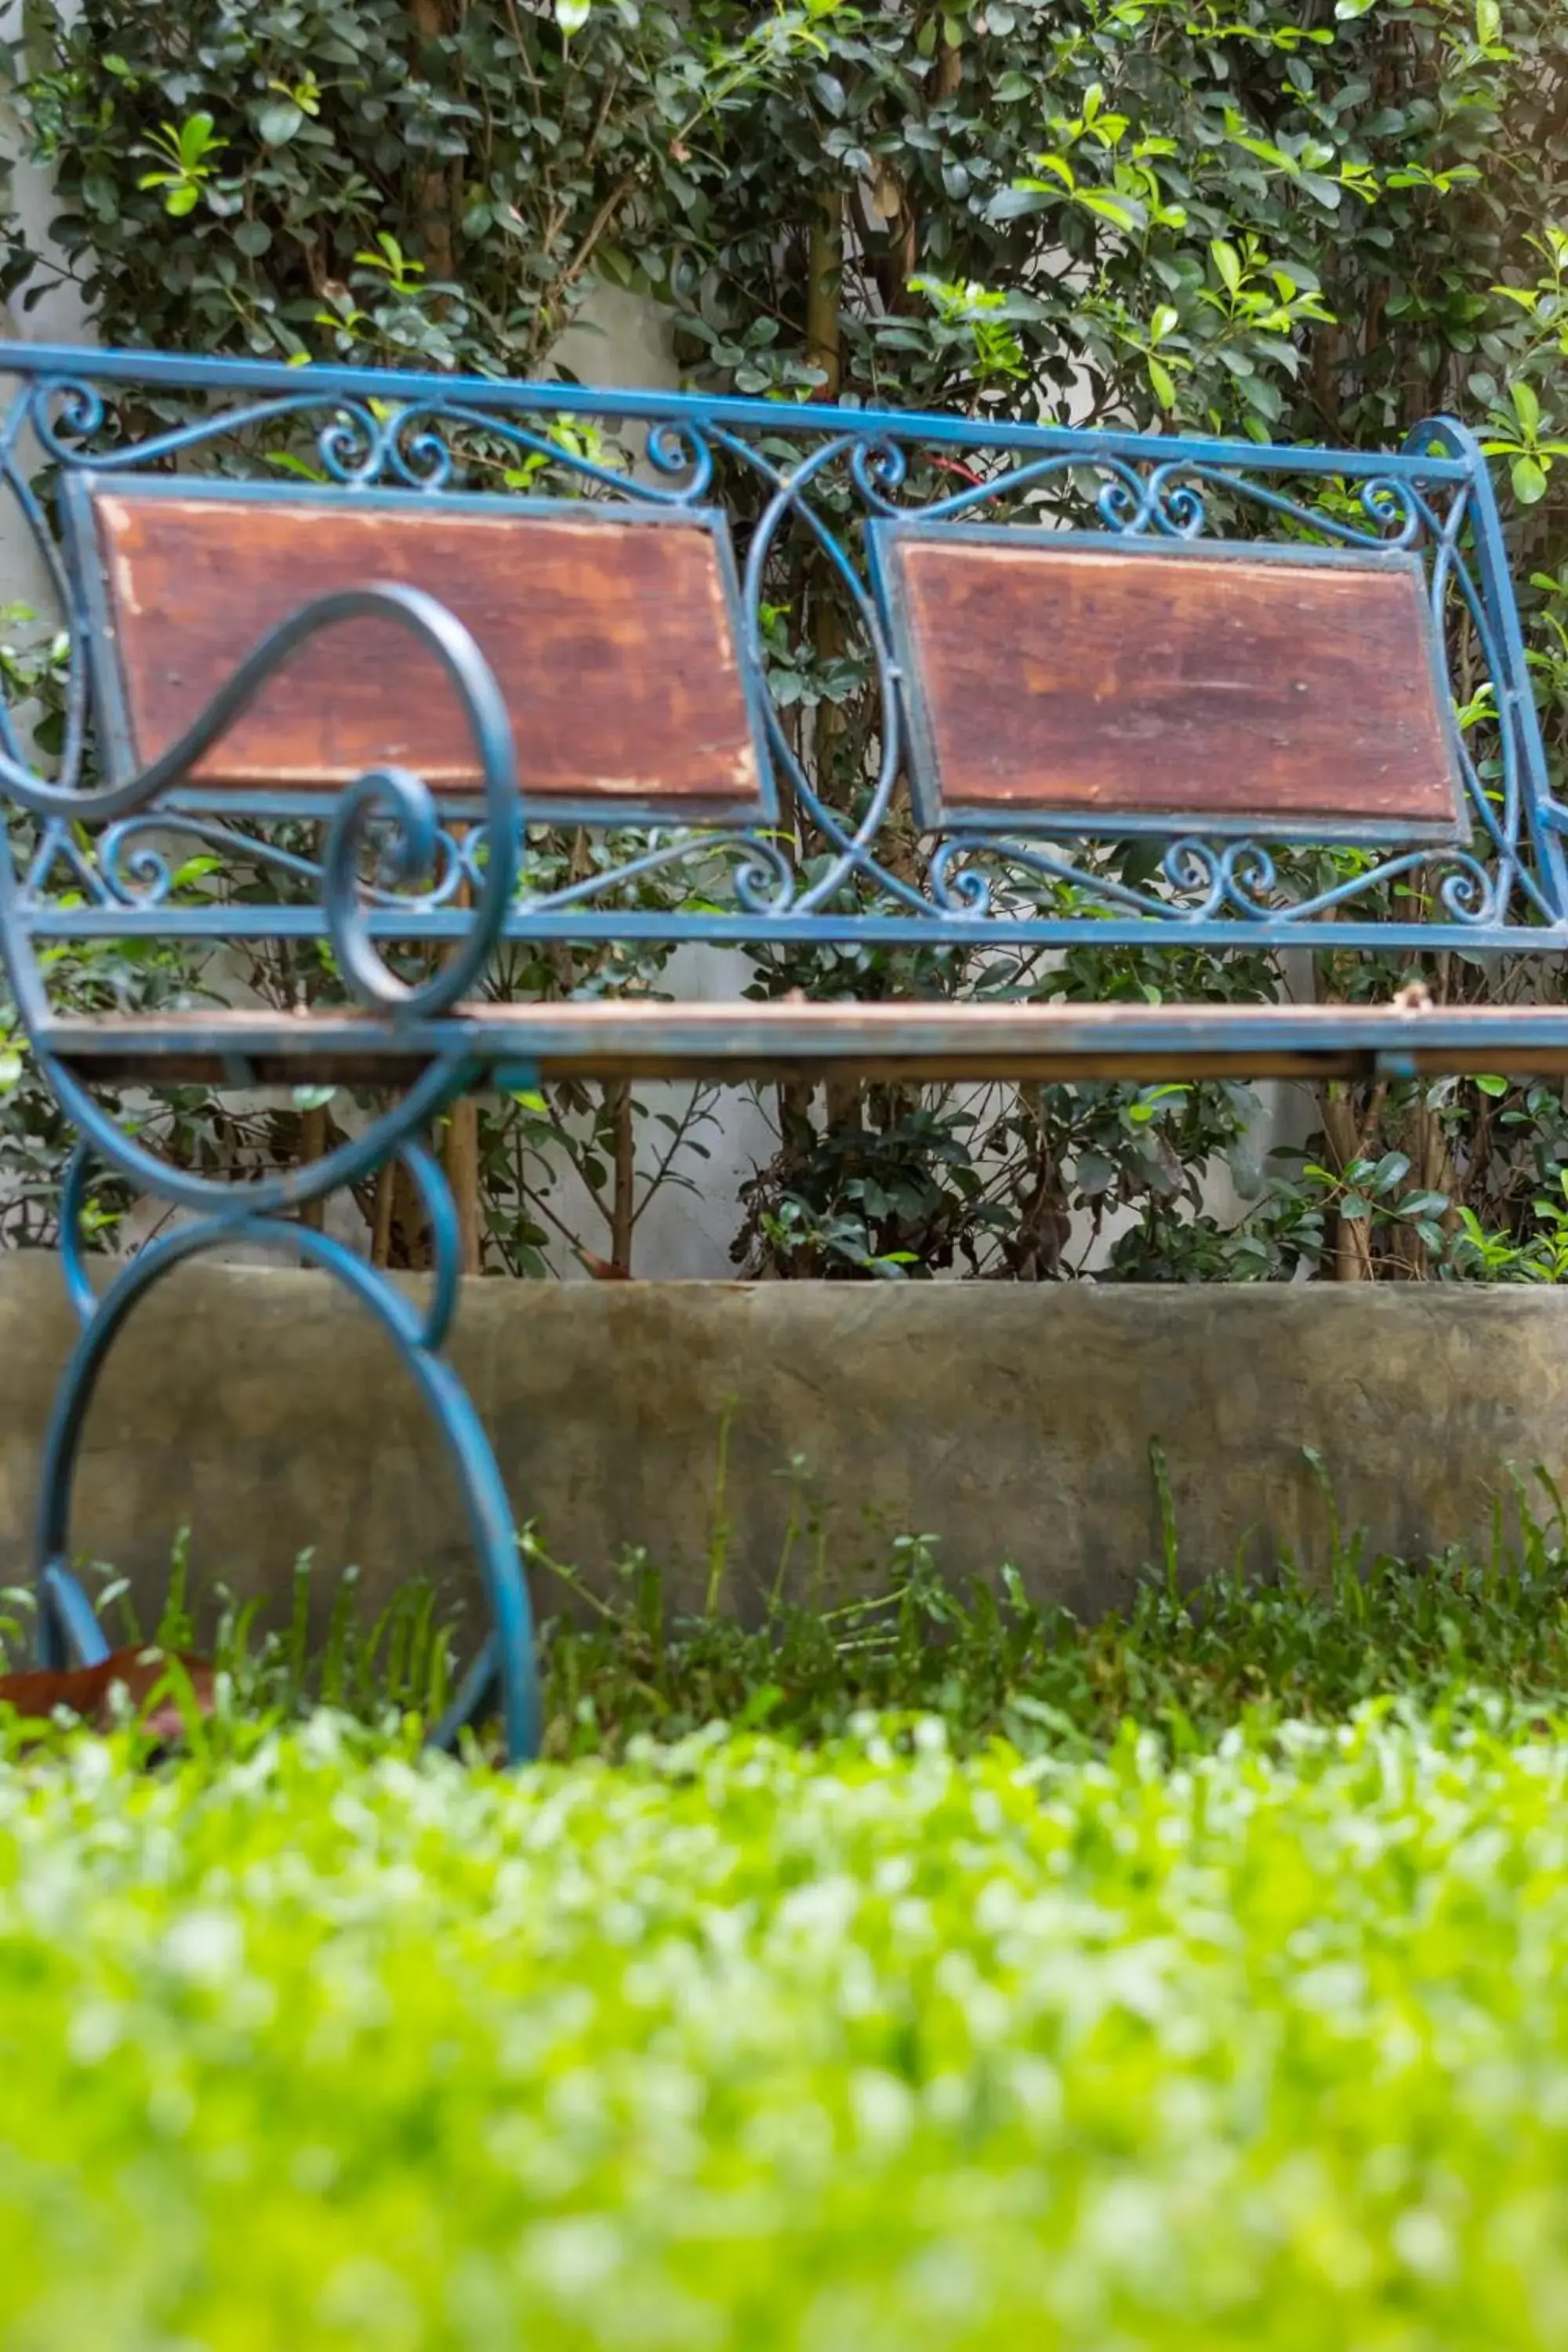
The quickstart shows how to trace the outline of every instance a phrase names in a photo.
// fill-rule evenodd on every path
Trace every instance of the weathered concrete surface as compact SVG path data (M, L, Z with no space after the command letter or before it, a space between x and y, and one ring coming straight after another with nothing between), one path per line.
M1310 1564L1326 1552L1326 1509L1301 1448L1321 1453L1347 1523L1405 1552L1488 1535L1489 1500L1508 1462L1568 1472L1568 1297L1446 1287L1194 1289L924 1286L522 1285L468 1283L453 1351L497 1446L520 1517L534 1518L552 1552L595 1577L634 1543L672 1571L682 1606L700 1602L715 1553L725 1559L725 1600L742 1606L786 1567L793 1582L821 1560L833 1580L883 1559L893 1533L934 1534L952 1570L988 1570L1011 1559L1035 1591L1089 1610L1123 1600L1161 1542L1150 1444L1167 1455L1185 1574L1289 1550ZM190 1525L195 1569L247 1591L281 1580L298 1549L313 1544L321 1570L357 1560L372 1592L410 1569L460 1570L466 1557L460 1514L435 1439L383 1336L322 1275L195 1265L145 1303L110 1363L89 1423L73 1534L79 1549L155 1580L179 1526ZM0 1260L0 1570L21 1568L45 1412L72 1328L55 1261L14 1255Z

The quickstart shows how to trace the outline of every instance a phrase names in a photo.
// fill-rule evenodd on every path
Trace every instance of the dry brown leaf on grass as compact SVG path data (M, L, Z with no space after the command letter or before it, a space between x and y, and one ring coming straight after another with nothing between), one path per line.
M121 1718L114 1696L117 1687L124 1692L124 1706L138 1717L162 1685L161 1694L141 1727L160 1745L180 1738L186 1728L179 1694L167 1685L171 1654L154 1649L132 1647L117 1650L93 1665L64 1670L33 1669L0 1675L0 1706L8 1705L25 1720L47 1722L58 1709L66 1709L99 1733L112 1730ZM208 1660L179 1653L172 1654L188 1679L197 1709L205 1717L214 1706L214 1666Z

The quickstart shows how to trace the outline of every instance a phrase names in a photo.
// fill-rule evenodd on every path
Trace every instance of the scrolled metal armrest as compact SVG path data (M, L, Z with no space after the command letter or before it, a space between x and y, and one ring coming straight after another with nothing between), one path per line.
M427 983L412 989L389 970L371 941L359 898L354 861L367 825L378 813L391 817L397 840L393 860L401 878L429 864L438 831L432 794L424 780L395 767L370 771L346 788L333 817L325 862L324 906L331 937L352 988L370 1006L405 1015L431 1013L449 1006L471 985L500 935L515 882L521 815L510 718L494 674L466 625L426 591L398 583L371 583L329 593L300 607L259 643L179 740L132 779L91 792L50 784L8 758L0 757L0 791L28 814L90 823L110 822L144 808L183 779L246 712L268 680L312 636L345 622L371 617L395 621L436 655L454 686L469 730L483 782L487 859L470 927L458 950Z

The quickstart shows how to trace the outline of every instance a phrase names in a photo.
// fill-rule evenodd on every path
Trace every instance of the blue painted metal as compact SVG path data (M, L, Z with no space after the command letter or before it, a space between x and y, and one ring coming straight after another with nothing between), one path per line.
M389 430L364 404L391 402L418 421L462 408L491 418L516 410L548 418L563 415L697 425L716 423L744 431L790 432L804 419L815 433L849 436L874 444L885 437L937 446L1095 452L1158 464L1195 452L1215 465L1252 467L1282 453L1255 443L984 422L949 415L789 404L764 399L585 387L565 382L529 384L508 379L310 364L307 370L287 363L56 345L0 342L0 372L57 388L57 396L71 404L68 424L73 435L95 431L93 384L119 384L149 391L206 390L227 401L237 393L284 396L307 412L333 402L342 406L374 446L384 446ZM1432 457L1412 450L1394 456L1304 448L1285 453L1288 471L1395 478L1412 475L1459 484L1471 471L1463 456ZM184 431L159 437L165 452L185 446Z
M1462 425L1432 419L1393 453L1354 452L482 378L0 344L15 393L0 421L0 488L37 542L73 646L59 760L46 772L0 707L0 789L22 815L0 860L0 939L13 997L88 1150L194 1219L151 1246L96 1299L76 1234L85 1156L67 1189L65 1272L84 1328L49 1440L39 1548L45 1648L82 1654L100 1637L66 1562L71 1465L98 1366L128 1312L162 1273L224 1240L285 1242L342 1279L385 1322L449 1441L490 1592L494 1632L438 1738L502 1690L512 1754L530 1753L537 1737L525 1591L492 1458L438 1351L457 1296L449 1202L417 1139L432 1116L497 1062L529 1063L527 1038L484 1038L455 1014L506 941L1057 950L1070 946L1501 953L1568 950L1568 811L1552 796L1497 507L1482 453ZM966 826L926 800L918 852L898 814L911 717L876 543L899 531L1028 530L1047 525L1169 554L1193 546L1288 549L1289 561L1377 560L1420 569L1445 675L1462 631L1477 694L1452 739L1464 823L1440 843L1382 823L1344 824L1325 853L1293 858L1263 814L1242 833L1109 814L1094 834L1051 824ZM318 601L268 635L173 751L138 772L121 709L87 500L109 481L244 498L496 504L495 480L521 467L530 487L509 504L719 529L726 513L748 518L743 560L728 590L760 741L790 820L660 827L656 809L528 805L520 791L507 713L478 647L452 615L416 591L373 587ZM56 942L102 939L319 941L380 1037L425 1065L404 1100L318 1164L237 1191L164 1165L105 1114L69 1062L73 1028L50 1011L47 970ZM373 611L398 622L443 660L466 712L484 792L458 807L394 767L333 794L202 793L189 770L307 636ZM876 760L851 810L829 804L779 701L769 610L787 550L806 545L838 578L879 730ZM402 1152L425 1192L441 1248L426 1316L293 1213ZM599 851L564 871L540 819L594 827ZM411 983L388 961L391 942L439 945L429 977ZM34 468L40 449L75 551L63 557ZM205 1031L196 1012L170 1017L148 1058ZM306 491L268 462L280 451L320 477ZM308 1075L312 1034L303 1021L287 1032ZM1143 837L1137 879L1118 862L1127 836ZM326 841L312 843L301 816L326 819ZM94 708L104 766L93 780Z
M44 1669L58 1671L72 1665L91 1666L110 1654L110 1646L90 1601L75 1575L58 1561L46 1559L37 1575L38 1595L37 1662Z
M938 932L921 916L857 915L851 910L792 920L784 938L791 943L917 947L934 951L989 945L1025 948L1128 945L1158 949L1313 947L1426 953L1455 949L1481 955L1561 950L1568 947L1568 931L1562 923L1489 927L1467 921L1340 920L1328 937L1322 927L1253 913L1243 927L1234 915L1217 911L1156 931L1152 919L1134 911L1125 919L1082 915L1041 921L999 915L952 916ZM780 944L780 923L766 917L701 915L685 919L636 909L574 916L552 910L531 921L523 932L509 921L504 937L539 942L689 942L733 948ZM161 919L133 919L101 908L43 912L28 922L30 940L142 938L212 941L212 925L188 909L173 908ZM306 940L322 936L320 910L286 906L276 913L249 906L233 909L220 933L225 940ZM468 919L462 912L439 908L417 922L370 914L365 926L374 937L452 941L467 936ZM1384 882L1421 869L1428 858L1415 855L1381 872ZM1350 883L1311 902L1317 908L1347 903L1358 885ZM1468 872L1456 856L1441 862Z
M1507 950L1521 931L1568 930L1568 877L1486 465L1460 425L1424 425L1400 452L1338 452L735 400L459 379L14 346L2 358L22 382L0 439L0 468L32 530L49 536L19 457L26 425L58 460L67 506L80 506L89 480L160 480L160 465L222 462L264 476L257 435L315 429L311 462L345 498L466 499L475 435L538 463L538 478L628 514L713 515L716 490L748 475L765 503L751 534L740 604L750 685L791 801L831 850L805 874L769 823L735 833L620 825L609 857L581 880L533 879L529 845L502 929L510 940L647 934L664 940L858 940L862 943L1067 943L1083 923L1104 943L1211 947L1244 930L1254 946L1351 946L1347 927L1367 911L1363 943L1395 943L1381 894L1420 877L1432 903L1405 912L1405 929L1434 947L1429 917L1475 950ZM1436 636L1448 643L1455 613L1468 619L1490 688L1499 782L1479 772L1468 735L1457 741L1471 839L1440 858L1380 823L1342 825L1340 874L1310 890L1270 853L1265 820L1240 838L1108 817L1100 839L1150 832L1164 847L1157 873L1133 890L1081 836L1052 845L1049 818L996 832L949 821L916 878L879 854L900 771L906 721L871 569L879 527L973 527L980 512L1070 496L1121 542L1177 548L1245 515L1293 539L1420 560L1431 580ZM29 936L101 936L118 923L188 940L258 936L267 910L179 891L147 835L179 815L196 845L239 854L320 890L323 874L265 832L319 805L277 790L247 798L246 833L235 828L235 804L170 782L167 761L114 804L121 819L86 866L20 877ZM769 696L765 574L787 531L808 533L847 588L881 713L881 758L855 819L825 805ZM489 871L489 828L435 828L426 887L362 887L359 939L471 939L466 900ZM13 754L0 772L23 806L107 812L79 790L88 699L79 663L54 792ZM101 387L200 394L203 414L136 441L116 431ZM641 474L549 437L557 415L645 428ZM962 451L976 478L957 492L911 488L922 462ZM85 642L100 642L89 563L60 593ZM300 497L296 481L211 482L220 497ZM605 829L605 806L549 812ZM284 923L321 922L279 889Z
M60 1384L45 1440L35 1549L40 1585L40 1664L88 1663L108 1652L90 1605L69 1567L69 1522L75 1468L87 1412L107 1356L142 1296L188 1259L237 1243L285 1249L331 1274L377 1318L418 1387L444 1438L460 1486L492 1622L481 1675L468 1676L436 1737L448 1747L499 1694L510 1759L522 1761L538 1754L542 1725L531 1614L506 1490L481 1423L458 1377L440 1354L455 1305L459 1258L458 1216L449 1191L436 1163L414 1143L400 1148L431 1214L436 1267L432 1297L425 1311L335 1238L273 1213L257 1213L247 1195L261 1188L231 1187L222 1208L167 1231L124 1265L100 1298L93 1293L80 1264L74 1215L66 1229L70 1285L82 1321L81 1334ZM73 1178L89 1153L84 1143Z
M0 434L0 474L57 572L63 610L86 645L102 644L90 564L68 578L21 458L28 427L57 461L68 509L94 480L173 478L159 468L225 465L216 495L300 497L265 465L258 436L302 433L331 495L466 499L470 474L526 457L542 483L626 514L711 517L747 478L760 499L739 593L748 681L776 771L829 853L804 871L776 826L652 830L634 809L590 876L544 877L525 837L505 938L653 938L753 944L781 935L807 943L1066 945L1089 926L1098 943L1212 947L1245 932L1255 946L1361 943L1437 946L1434 924L1478 952L1568 932L1568 877L1487 468L1471 436L1445 419L1420 427L1400 452L1343 452L647 393L16 346L0 352L20 386ZM1048 818L996 831L946 819L916 875L879 853L903 764L907 721L872 571L877 528L975 527L987 513L1038 520L1045 499L1054 522L1089 520L1123 543L1173 548L1245 527L1304 545L1402 555L1426 569L1437 640L1451 647L1457 616L1468 625L1492 701L1485 730L1460 733L1456 747L1471 838L1442 856L1376 822L1338 828L1339 867L1325 883L1281 867L1265 820L1242 837L1108 817L1099 835L1060 838ZM262 862L279 878L279 919L297 937L322 919L283 884L321 891L323 871L277 838L279 824L334 804L276 790L219 801L169 780L175 761L123 783L117 802L81 792L89 663L74 667L61 772L47 782L4 740L0 777L21 806L119 816L92 856L59 835L18 883L18 910L32 939L146 933L197 940L266 935L266 908L180 887L148 836L178 817L195 845ZM764 617L770 568L790 533L810 538L845 583L881 717L879 764L853 818L826 804L772 698ZM436 825L426 887L361 886L357 938L468 941L468 898L492 876L488 827ZM200 414L137 439L120 429L104 393L190 393ZM622 462L550 437L562 415L647 436ZM1149 880L1130 887L1107 861L1109 841L1140 833L1165 852ZM607 813L598 803L549 814L602 830ZM970 479L957 491L931 468L962 453ZM1389 904L1390 890L1417 885L1426 902ZM1485 737L1498 776L1479 772L1474 749Z
M532 1627L510 1506L484 1432L457 1377L440 1355L457 1300L459 1244L456 1213L441 1172L416 1139L426 1121L472 1079L468 1059L437 1052L420 1081L365 1132L308 1168L238 1189L167 1167L102 1112L90 1092L45 1050L39 1058L83 1139L62 1191L62 1262L82 1329L46 1436L35 1550L39 1587L38 1648L43 1663L89 1662L108 1648L89 1601L68 1565L68 1528L75 1463L87 1411L109 1349L143 1293L187 1258L238 1241L284 1248L335 1275L379 1318L419 1387L444 1436L461 1487L492 1622L482 1678L470 1676L436 1734L447 1745L497 1696L512 1759L537 1754L541 1727ZM121 772L96 788L40 775L22 760L8 713L0 751L0 786L43 827L43 846L19 877L10 847L0 864L0 934L12 995L35 1041L47 1039L49 1012L26 909L56 859L90 898L122 855L134 888L168 872L159 850L126 833L139 814L160 813L163 797L302 642L343 622L374 614L403 626L441 660L458 697L483 782L484 855L465 862L465 931L429 978L413 986L389 966L366 927L357 869L370 826L393 882L428 873L443 838L430 791L421 779L394 768L369 772L335 799L322 857L303 868L319 888L319 929L352 993L394 1024L438 1018L472 988L499 940L514 893L521 824L510 719L493 677L468 633L440 604L415 588L374 586L318 599L270 633L172 752L137 774ZM337 1241L298 1222L291 1213L378 1168L395 1152L409 1166L430 1215L436 1274L425 1312ZM87 1165L95 1155L192 1218L140 1252L99 1299L84 1265L80 1223ZM66 763L79 775L85 734L83 694L73 677ZM72 605L79 643L108 644L104 615ZM0 440L8 478L16 488L15 418ZM82 853L83 826L104 825L97 860ZM22 485L22 512L38 520L29 486ZM67 578L47 541L40 542L59 583Z

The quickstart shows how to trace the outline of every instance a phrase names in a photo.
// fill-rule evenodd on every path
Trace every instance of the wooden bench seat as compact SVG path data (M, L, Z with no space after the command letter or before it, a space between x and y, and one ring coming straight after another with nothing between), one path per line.
M347 1085L405 1083L440 1055L466 1054L490 1074L522 1068L540 1080L587 1076L633 1079L721 1077L735 1081L822 1076L829 1071L909 1081L1369 1077L1384 1073L1568 1075L1568 1007L1027 1003L676 1003L626 1000L468 1005L441 1019L395 1030L376 1015L350 1011L270 1017L247 1011L204 1010L199 1030L179 1017L126 1015L49 1023L37 1042L85 1078L284 1085L308 1078Z

